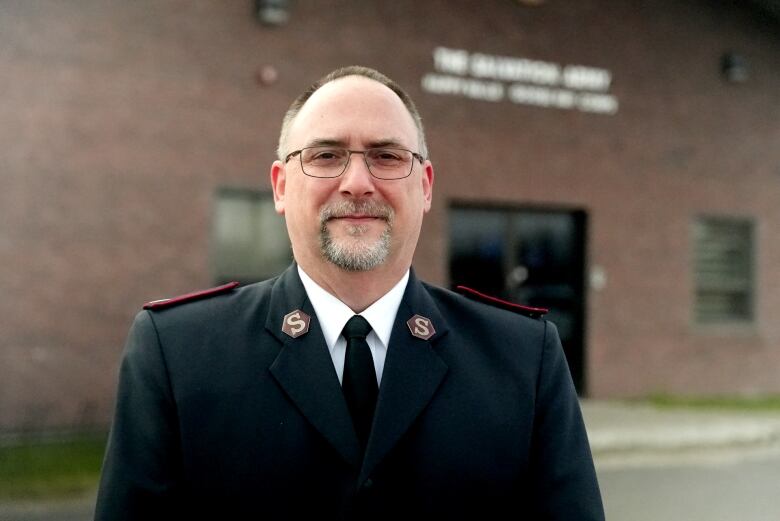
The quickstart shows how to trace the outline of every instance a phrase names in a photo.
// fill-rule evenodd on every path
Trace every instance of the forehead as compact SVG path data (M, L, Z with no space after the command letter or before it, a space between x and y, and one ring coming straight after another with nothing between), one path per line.
M315 140L330 140L341 141L350 146L360 145L365 146L373 142L396 141L401 145L416 150L417 138L417 130L411 115L399 97L389 88L376 81L361 76L348 76L328 83L316 91L302 107L291 126L288 140L290 149L302 147Z

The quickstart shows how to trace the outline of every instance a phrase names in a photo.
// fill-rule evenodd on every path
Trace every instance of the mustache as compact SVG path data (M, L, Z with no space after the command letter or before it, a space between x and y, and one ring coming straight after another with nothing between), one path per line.
M323 224L332 219L337 218L347 217L351 215L359 215L382 219L389 223L393 221L394 212L391 206L372 200L344 200L324 205L320 211L320 222Z

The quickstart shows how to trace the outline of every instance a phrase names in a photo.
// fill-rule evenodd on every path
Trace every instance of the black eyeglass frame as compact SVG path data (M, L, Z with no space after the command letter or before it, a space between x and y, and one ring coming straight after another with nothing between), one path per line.
M319 145L307 147L291 152L285 156L284 163L288 163L293 157L298 156L302 172L309 177L321 179L334 179L340 177L347 169L350 163L352 154L362 154L367 169L373 178L390 181L404 179L410 176L413 170L413 162L408 173L404 177L387 178L379 177L373 173L366 157L366 153L372 150L396 150L408 152L423 166L425 159L421 154L401 147L382 147L372 148L365 150L352 150L342 147L330 147L341 149L348 153L348 157L343 169L338 175L326 177L320 176L316 176L306 173L302 160L302 151L314 148L329 148Z

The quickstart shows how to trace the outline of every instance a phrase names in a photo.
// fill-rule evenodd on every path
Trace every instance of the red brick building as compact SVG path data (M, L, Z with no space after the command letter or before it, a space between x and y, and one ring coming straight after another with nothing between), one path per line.
M112 406L117 367L126 329L141 303L234 278L248 280L269 275L289 261L281 220L268 213L268 168L274 157L280 120L291 99L309 83L341 64L363 64L382 70L407 88L422 112L436 174L434 206L425 223L415 263L421 277L443 285L466 284L549 308L564 337L570 363L582 393L596 397L639 396L654 393L780 393L780 23L748 2L685 0L674 2L583 1L315 1L258 2L283 8L286 24L261 24L252 1L18 1L0 4L0 266L0 430L108 423Z

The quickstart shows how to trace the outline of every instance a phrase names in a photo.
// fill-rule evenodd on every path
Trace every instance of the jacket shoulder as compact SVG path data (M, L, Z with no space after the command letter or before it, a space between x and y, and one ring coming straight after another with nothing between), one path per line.
M161 299L148 302L143 305L143 310L158 310L172 307L187 303L205 299L218 295L229 293L239 286L239 282L230 282L230 283L207 289L199 290L178 296L174 297Z
M457 293L475 301L502 309L531 318L537 319L541 318L550 311L545 308L527 306L512 302L488 295L471 288L460 285L456 287Z
M543 331L545 320L538 314L531 315L507 309L494 303L468 297L452 290L423 282L423 286L439 311L450 323L460 325L455 329L469 330L483 328L490 331L502 331L506 333L521 331Z

